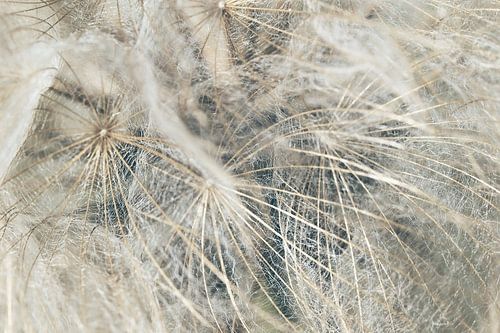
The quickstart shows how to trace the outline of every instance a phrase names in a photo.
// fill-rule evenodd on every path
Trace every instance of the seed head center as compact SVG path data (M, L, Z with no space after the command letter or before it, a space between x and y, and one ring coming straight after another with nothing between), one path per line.
M218 4L218 8L222 10L225 9L225 1L223 0L221 1L219 1Z
M103 129L99 132L99 136L102 138L106 137L108 133L108 130L107 129Z

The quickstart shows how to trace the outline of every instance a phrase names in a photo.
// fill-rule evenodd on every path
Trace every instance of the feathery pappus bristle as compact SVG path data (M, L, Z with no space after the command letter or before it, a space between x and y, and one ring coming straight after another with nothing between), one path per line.
M0 300L0 329L10 332L496 332L500 326L499 268L499 118L500 82L499 5L488 1L421 0L415 1L375 0L364 1L294 0L135 0L49 1L19 0L0 3Z

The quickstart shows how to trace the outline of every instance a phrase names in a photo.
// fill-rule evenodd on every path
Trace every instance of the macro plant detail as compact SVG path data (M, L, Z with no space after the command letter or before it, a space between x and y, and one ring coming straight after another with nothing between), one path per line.
M0 327L7 332L29 331L260 332L496 332L499 326L498 123L499 78L498 5L489 1L420 0L416 1L242 0L151 0L27 1L2 1L0 8L0 154Z

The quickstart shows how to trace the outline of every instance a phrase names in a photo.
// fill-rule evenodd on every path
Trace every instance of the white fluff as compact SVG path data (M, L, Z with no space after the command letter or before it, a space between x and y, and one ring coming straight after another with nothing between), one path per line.
M4 2L0 7L0 328L6 332L406 332L497 332L500 326L498 172L500 65L498 4L487 1L420 0L416 1L242 0L110 0L68 1L70 0Z

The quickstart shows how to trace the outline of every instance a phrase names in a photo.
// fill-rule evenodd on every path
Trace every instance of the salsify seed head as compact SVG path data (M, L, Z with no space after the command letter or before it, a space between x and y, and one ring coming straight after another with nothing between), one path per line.
M0 4L0 54L0 137L0 192L0 327L7 331L286 332L495 332L498 327L498 204L498 63L497 8L488 1L367 1L217 0L60 1L24 1Z

